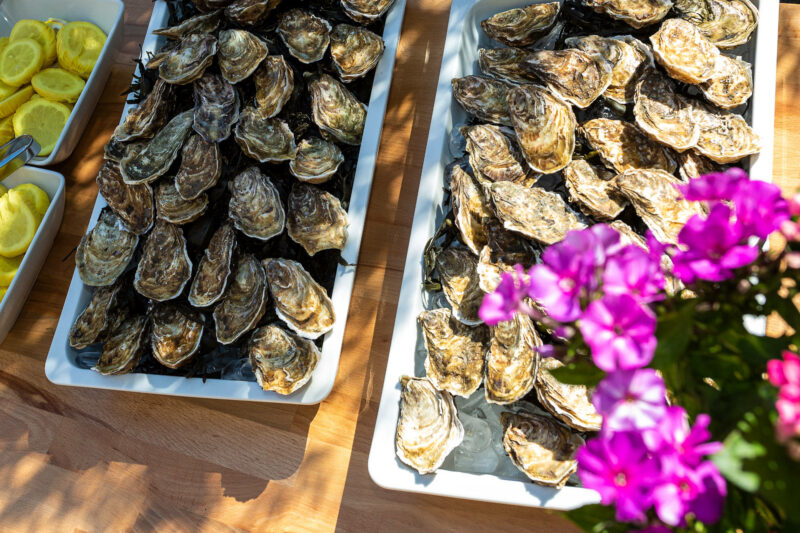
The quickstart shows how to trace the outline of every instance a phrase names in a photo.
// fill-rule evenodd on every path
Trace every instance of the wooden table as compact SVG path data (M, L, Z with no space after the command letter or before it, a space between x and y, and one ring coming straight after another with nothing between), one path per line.
M523 531L552 532L575 531L563 518L545 511L386 491L376 486L367 475L367 460L385 368L442 51L449 6L447 0L409 0L381 146L340 367L332 395L319 406L304 407L183 399L53 386L44 377L44 362L75 265L73 251L85 230L97 192L94 178L102 162L102 148L118 122L127 88L152 7L151 0L126 0L125 41L100 103L77 151L57 169L67 177L67 205L60 234L23 312L0 350L0 531L332 531ZM789 190L800 186L800 75L800 5L782 5L781 12L775 139L775 180Z

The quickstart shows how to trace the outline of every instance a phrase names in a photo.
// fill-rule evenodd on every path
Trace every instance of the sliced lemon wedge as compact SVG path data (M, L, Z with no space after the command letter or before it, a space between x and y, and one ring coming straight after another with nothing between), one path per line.
M13 117L13 127L17 136L27 134L32 136L41 147L40 156L45 156L50 154L54 148L69 117L71 110L67 105L39 97L32 98L18 108Z
M8 116L0 121L0 146L10 141L15 138L15 134L13 128L13 116ZM0 196L4 195L3 189L0 189Z
M89 77L98 59L106 40L106 34L97 26L88 22L77 21L68 23L61 28L57 35L57 53L58 61L61 67L74 73L85 79Z
M28 38L21 38L11 41L8 45L0 54L0 81L14 87L19 87L28 83L31 79L42 67L45 57L41 46L36 40Z
M4 118L13 115L21 105L30 100L34 92L32 86L27 86L20 89L10 96L0 101L0 118Z
M0 256L0 286L7 288L11 283L19 268L21 262L24 257L24 253L20 255L12 258L8 258Z
M17 22L12 29L9 38L11 42L23 38L29 38L38 42L41 46L45 57L43 65L49 65L56 61L56 33L54 29L43 22L38 20L24 19Z
M73 103L77 101L85 85L85 81L75 74L61 68L48 68L41 71L34 76L31 81L33 87L36 92L43 97L49 100L59 102Z
M30 245L36 233L38 225L35 215L25 202L20 193L12 189L5 195L0 198L0 256L11 258L24 254Z
M26 183L15 186L12 190L19 192L22 196L27 205L31 208L36 216L38 221L41 222L50 204L50 199L46 192L34 184Z

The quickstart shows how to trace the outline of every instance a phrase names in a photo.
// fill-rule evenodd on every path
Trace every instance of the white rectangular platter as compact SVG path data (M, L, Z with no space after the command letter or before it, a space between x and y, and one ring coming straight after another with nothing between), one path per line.
M300 404L315 404L324 400L332 390L337 372L356 267L379 142L405 6L405 0L397 0L386 16L384 29L385 53L376 68L348 211L349 224L347 244L341 254L343 261L338 267L331 296L337 317L334 329L325 336L320 360L308 384L291 395L283 396L273 392L265 392L255 382L217 379L207 379L136 373L113 376L104 376L75 364L76 351L69 346L68 337L70 328L91 297L91 290L84 286L76 270L73 275L70 287L46 362L45 371L49 380L56 384L180 396ZM168 10L164 0L157 0L142 48L142 57L147 59L147 53L155 51L163 41L152 30L167 26ZM88 227L94 226L106 202L99 194ZM123 119L134 106L127 104L123 113Z
M423 476L401 463L395 454L395 433L399 410L401 375L423 376L424 349L418 346L419 333L416 318L426 307L423 297L423 250L439 226L447 210L443 203L445 192L445 167L459 155L451 153L450 144L457 128L468 121L466 113L451 96L451 82L453 78L479 73L477 58L479 48L501 46L485 37L479 22L498 12L530 4L532 0L453 0L428 140L419 189L383 390L368 463L370 476L378 485L389 489L526 506L565 510L599 502L599 495L591 490L570 486L557 490L533 484L522 474L506 467L501 475L468 473L455 467L453 456L459 452L458 447L435 474ZM778 0L760 1L760 23L756 34L746 46L732 52L754 65L754 93L747 119L763 141L762 153L750 158L750 172L758 179L771 179L772 164L775 80L778 21Z

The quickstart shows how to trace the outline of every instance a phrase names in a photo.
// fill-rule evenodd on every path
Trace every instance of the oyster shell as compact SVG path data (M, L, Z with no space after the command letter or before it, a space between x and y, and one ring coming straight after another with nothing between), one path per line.
M696 178L702 175L714 172L720 172L724 170L723 166L701 155L694 150L688 150L679 154L679 167L678 171L682 180L687 181L691 179Z
M602 418L591 403L589 391L586 386L565 384L556 379L549 371L564 366L561 362L553 358L541 358L534 386L538 400L545 409L562 422L579 431L597 431L601 428Z
M524 85L509 90L507 98L509 111L521 150L528 164L533 170L543 173L553 173L565 167L571 159L575 146L575 130L577 123L571 107L552 95L546 89L533 85Z
M676 163L663 146L644 135L635 125L623 121L601 118L589 120L580 126L578 131L592 148L598 152L602 160L610 167L620 172L631 169L661 169L671 173L677 169Z
M478 313L485 293L480 289L478 275L476 270L477 264L477 258L466 248L451 248L444 249L436 258L436 266L445 296L452 309L452 314L459 320L468 325L476 325L481 323Z
M192 267L183 233L180 227L161 220L157 220L152 231L148 235L143 248L142 256L137 267L133 283L134 287L139 294L156 301L164 301L176 298L180 295L191 277Z
M731 109L745 103L752 96L753 88L752 72L751 65L741 59L720 54L717 58L714 72L711 77L698 86L708 101L724 109Z
M144 234L152 227L154 220L154 201L153 192L149 184L130 185L125 183L119 170L119 166L113 162L107 161L100 170L96 178L98 189L110 208L128 230L138 235Z
M168 368L178 368L187 362L199 349L204 329L203 318L197 313L187 309L181 309L171 304L158 304L151 313L151 345L154 358Z
M345 14L355 21L365 25L373 22L382 16L386 13L395 0L340 0L343 9Z
M618 197L612 181L614 174L603 168L594 167L584 159L572 160L569 165L563 170L563 175L570 201L577 204L583 213L601 220L612 220L621 214L627 204L625 200Z
M302 246L307 253L312 256L323 250L334 249L343 250L346 243L348 219L339 199L315 186L297 182L292 185L287 204L287 213L286 226L289 237Z
M345 87L338 81L327 74L323 74L312 78L308 85L308 89L312 97L312 109L314 121L323 133L329 135L340 142L347 144L356 145L360 144L367 113L367 107L362 103Z
M562 50L540 50L532 53L522 64L522 68L526 70L544 82L553 93L560 98L581 108L585 108L592 104L610 85L612 81L612 67L601 55L587 52L577 49L566 49Z
M172 87L163 80L159 78L144 100L128 113L123 122L116 128L112 139L121 142L127 142L138 139L152 138L158 130L162 128L168 121L173 98Z
M180 41L190 34L208 34L212 33L218 28L221 14L218 10L198 15L191 17L176 25L157 29L152 32L153 34L163 36L168 39Z
M264 314L268 298L266 291L267 279L263 266L254 256L247 254L239 257L228 287L221 301L215 308L213 314L216 330L216 340L223 344L231 344L254 327Z
M301 181L314 184L324 183L333 177L345 159L337 144L312 136L301 141L297 147L296 157L289 164L290 172Z
M326 292L299 263L286 259L265 259L263 263L266 270L269 289L275 303L276 315L293 330L303 338L314 340L332 329L336 319L333 305Z
M278 192L268 177L262 174L257 167L252 166L246 169L236 176L231 185L231 198L229 204L229 214L236 228L248 236L265 241L281 233L284 229L286 217Z
M514 48L500 48L488 49L480 48L479 53L478 64L481 72L486 75L515 84L522 84L538 82L538 78L531 74L527 69L523 67L524 62L532 56L530 51Z
M238 94L234 87L220 75L208 73L194 83L193 88L195 107L193 117L193 128L205 141L214 143L224 141L230 136L232 127L239 119L239 110L240 102Z
M157 218L178 225L187 224L196 220L205 212L209 204L208 198L206 194L202 194L191 200L185 200L180 196L173 180L159 182L155 189L155 201Z
M577 469L576 453L585 443L584 439L553 419L547 416L522 411L517 413L505 412L501 414L501 422L504 427L503 446L512 462L533 481L541 485L562 488L569 478Z
M294 76L293 71L282 55L267 56L263 64L255 72L254 78L256 89L255 103L258 110L263 117L268 118L274 117L281 111L292 95L294 88Z
M331 25L324 19L302 9L291 9L283 14L278 25L277 32L286 46L290 54L301 62L306 64L318 61L324 56L330 42Z
M481 22L481 27L490 38L509 46L524 47L532 45L552 28L556 21L560 10L560 5L558 1L531 5L500 12Z
M175 177L175 186L179 195L185 200L192 200L201 196L203 192L213 187L218 181L222 171L222 159L218 143L210 143L206 141L199 135L191 135L182 150L182 158L179 170Z
M242 112L235 127L234 136L237 143L248 156L262 163L269 162L276 162L295 159L296 155L296 146L294 136L287 123L280 119L274 118L265 119L256 108L247 106Z
M673 4L673 0L583 0L583 4L594 9L596 12L603 13L617 20L621 20L633 27L638 29L660 21L667 15Z
M234 29L220 31L218 38L218 47L217 58L222 76L231 84L236 84L248 78L268 55L268 47L261 39L246 30Z
M526 187L532 186L536 181L538 177L529 167L515 141L516 137L512 129L491 125L463 126L460 131L466 140L466 149L469 154L469 162L478 182L487 188L492 182L508 181L516 183Z
M477 256L488 241L485 225L493 216L490 208L486 201L483 193L471 176L458 165L453 165L450 172L451 205L453 213L455 226L459 229L463 241Z
M199 263L195 277L191 285L188 297L189 302L196 307L206 307L218 301L223 295L227 286L227 282L231 271L233 251L236 244L235 230L230 222L224 222L213 235L205 252Z
M685 83L698 84L708 80L714 73L717 58L720 54L719 49L704 36L696 26L689 22L682 19L674 18L664 21L659 30L650 37L655 58L664 68L670 76Z
M194 3L198 10L203 13L208 13L217 10L223 9L233 2L233 0L194 0Z
M486 227L488 242L482 249L479 256L479 262L477 268L480 288L487 293L494 292L501 280L503 272L514 272L515 265L519 264L528 269L538 261L538 253L529 240L514 232L504 229L499 222L492 220Z
M561 241L569 230L582 229L586 227L558 194L536 187L527 188L508 182L498 182L491 185L490 192L497 217L502 221L505 228L522 234L543 244L550 245Z
M738 115L714 110L702 105L697 107L696 114L699 121L700 133L696 149L701 154L718 163L732 163L740 160L748 155L758 153L761 148L761 140L742 117Z
M342 81L346 83L364 76L376 66L382 57L385 47L383 40L379 35L360 26L355 26L347 24L337 24L330 35L330 42L331 56L335 67Z
M464 429L457 415L457 411L452 397L448 392L439 390L426 378L418 378L403 376L400 381L402 386L399 415L396 436L396 454L403 463L415 469L421 474L429 474L435 472L442 464L450 452L462 442L464 437Z
M634 114L637 126L651 138L680 152L695 146L699 137L699 128L694 115L694 107L690 100L676 93L673 82L655 71L651 71L637 84Z
M181 40L178 46L172 50L168 54L158 66L160 78L171 84L182 85L188 84L201 77L207 68L212 63L217 50L217 41L215 37L209 34L191 34Z
M113 375L131 372L139 362L146 342L146 336L148 321L146 317L137 315L127 319L116 328L111 334L103 347L101 355L93 370L103 375Z
M120 171L125 183L131 184L150 183L167 172L171 166L191 129L193 111L189 110L178 114L172 119L150 140L138 151L128 151L120 163Z
M139 238L136 234L128 230L117 216L109 208L104 208L101 213L94 227L84 235L77 249L75 258L77 270L84 284L91 286L105 286L113 284L125 270L134 254Z
M757 26L759 17L757 8L748 0L675 0L675 9L681 18L685 19L692 23L713 43L720 49L730 49L746 43Z
M539 363L539 357L535 349L542 344L530 318L518 312L512 320L500 323L491 329L491 339L486 357L484 378L486 399L488 403L509 404L521 399L532 390Z
M258 383L264 391L273 391L283 395L288 395L302 387L310 380L321 355L319 350L313 342L286 331L278 326L271 325L256 329L247 344L247 352Z
M452 79L452 90L454 98L466 111L481 120L492 123L513 126L508 113L507 93L510 86L503 81L481 76L467 76L465 77Z
M262 24L272 12L281 2L281 0L233 0L232 2L228 2L224 12L227 19L237 24L245 26L258 26Z
M96 288L89 302L71 327L69 334L69 343L72 348L81 349L104 340L108 334L126 318L126 307L122 305L125 286L122 277L113 284Z

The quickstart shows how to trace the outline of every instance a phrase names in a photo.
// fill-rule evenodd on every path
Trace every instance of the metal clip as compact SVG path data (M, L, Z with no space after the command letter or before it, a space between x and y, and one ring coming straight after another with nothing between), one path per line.
M29 135L21 135L0 147L0 175L3 179L24 165L39 153L41 149L40 145Z

